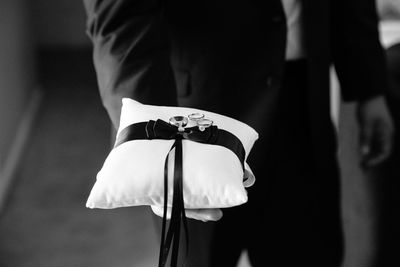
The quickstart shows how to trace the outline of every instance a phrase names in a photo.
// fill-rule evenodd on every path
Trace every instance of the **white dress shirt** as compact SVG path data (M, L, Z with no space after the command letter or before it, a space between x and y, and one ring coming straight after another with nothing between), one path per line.
M387 48L395 44L400 44L400 18L397 20L383 20L381 21L379 26L380 32L380 39L383 46L383 47Z
M287 29L288 29L287 33L286 56L286 60L293 60L303 58L306 56L304 49L303 40L303 31L302 26L303 28L302 22L303 24L302 15L302 5L301 1L297 0L281 0L283 5L284 10L286 15Z

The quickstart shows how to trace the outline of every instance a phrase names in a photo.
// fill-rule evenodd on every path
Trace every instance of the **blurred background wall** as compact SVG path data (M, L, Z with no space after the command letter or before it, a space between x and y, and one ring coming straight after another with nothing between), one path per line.
M59 0L55 1L47 0L1 0L0 6L0 109L0 207L5 197L25 144L30 132L42 98L41 80L39 69L43 64L43 58L56 57L59 51L83 51L87 55L90 51L90 43L85 33L85 16L82 1Z
M27 0L1 0L0 5L0 96L0 193L0 198L3 198L11 178L13 170L16 166L19 154L21 154L23 145L28 136L29 128L23 121L32 121L34 113L38 106L39 96L38 88L35 76L34 46L33 39L34 34Z
M47 0L31 0L30 3L33 20L32 20L36 46L40 48L47 47L59 47L82 48L89 47L90 43L85 33L85 15L83 5L83 1L77 0L59 0L55 1Z

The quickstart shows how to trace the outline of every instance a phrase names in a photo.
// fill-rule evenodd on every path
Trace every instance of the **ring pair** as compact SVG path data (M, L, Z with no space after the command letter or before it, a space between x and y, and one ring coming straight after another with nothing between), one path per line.
M169 123L178 127L178 131L183 132L185 127L189 124L189 120L195 122L200 131L204 131L208 127L212 126L213 122L212 120L208 119L205 118L204 114L198 113L192 113L186 117L182 116L177 116L171 117L169 121Z

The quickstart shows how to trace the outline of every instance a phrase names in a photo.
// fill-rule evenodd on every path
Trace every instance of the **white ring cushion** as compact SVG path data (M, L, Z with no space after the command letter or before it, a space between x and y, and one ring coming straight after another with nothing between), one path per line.
M158 214L162 211L164 192L164 167L165 159L175 140L134 140L126 142L111 150L97 176L96 181L91 191L86 204L87 207L109 209L113 208L146 205L154 206L153 211ZM254 180L254 176L249 166L245 162L245 173L237 156L227 148L217 145L203 144L183 139L183 192L185 209L210 209L230 207L240 205L247 201L247 194L243 180L245 174ZM174 116L186 116L193 113L203 113L207 119L211 119L217 127L229 131L242 141L245 151L246 160L255 142L258 138L258 133L251 127L237 120L218 114L197 109L189 108L145 105L131 99L123 98L120 125L117 135L126 127L135 123L161 119L167 122ZM173 183L174 149L170 154L169 160L168 189L168 207L172 206ZM214 210L212 218L221 217ZM247 181L247 186L251 186L252 182ZM202 220L208 220L205 218L196 218Z

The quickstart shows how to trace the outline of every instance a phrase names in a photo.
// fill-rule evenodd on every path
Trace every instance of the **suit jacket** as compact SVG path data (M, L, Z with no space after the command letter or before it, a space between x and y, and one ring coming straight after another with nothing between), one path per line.
M148 0L84 0L88 16L87 32L93 42L95 63L100 91L104 105L116 127L118 123L122 97L131 97L143 103L161 105L181 105L210 110L242 120L255 128L260 134L261 143L265 149L272 141L268 131L273 127L278 93L285 61L286 19L280 0L218 1L203 0L199 1L175 0L166 1ZM309 115L304 122L310 129L316 171L326 173L335 170L335 138L330 116L329 84L331 63L335 66L341 85L343 99L349 101L360 101L380 94L386 83L384 56L378 39L377 20L374 0L303 0L305 48L307 54L308 74L308 102L303 104L307 107Z

